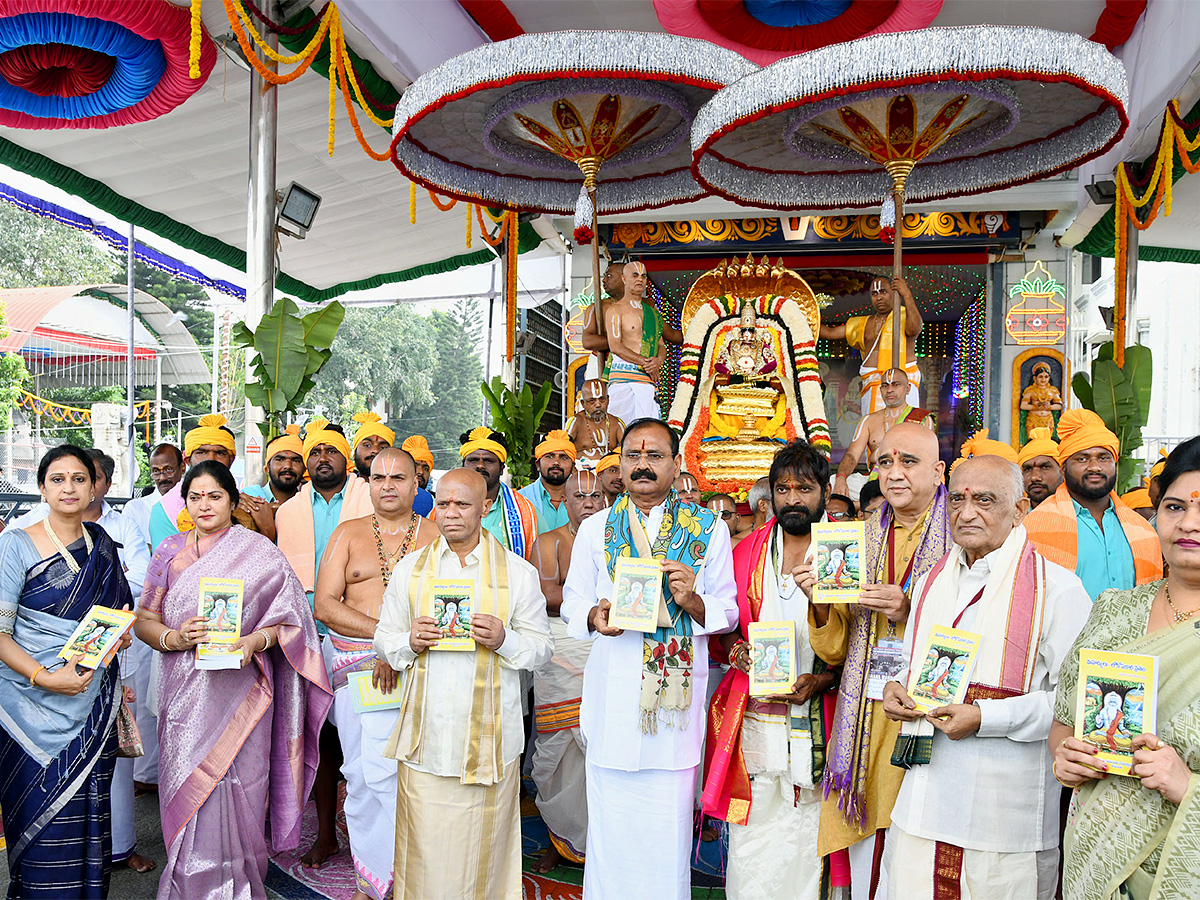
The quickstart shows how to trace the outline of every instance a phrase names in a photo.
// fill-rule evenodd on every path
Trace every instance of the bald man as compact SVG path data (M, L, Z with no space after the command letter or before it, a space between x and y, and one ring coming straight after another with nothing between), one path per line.
M608 411L609 403L607 385L599 378L585 381L581 387L580 398L581 410L567 422L566 429L580 459L598 461L619 447L625 424Z
M655 387L667 351L663 337L663 316L654 306L643 302L648 280L644 263L635 262L626 264L622 272L624 290L621 298L609 304L604 318L608 351L609 412L627 423L643 418L658 418L661 414L655 396Z
M399 714L395 708L358 713L353 697L358 693L355 674L374 670L370 681L387 695L396 689L396 672L377 658L372 646L384 592L396 561L436 539L438 527L412 510L418 483L415 460L403 449L387 448L373 452L368 481L373 514L344 522L335 528L324 551L314 593L315 618L329 628L329 639L323 642L327 668L334 691L334 716L343 756L341 771L348 785L345 806L347 828L358 884L352 900L383 900L392 884L397 765L382 755Z
M476 896L519 898L521 894L520 771L518 761L523 745L521 670L536 670L549 661L554 650L537 570L480 527L488 507L487 482L477 471L462 468L449 471L439 480L435 511L440 538L397 562L386 589L373 647L394 670L407 671L404 700L387 754L398 760L394 895L396 900ZM472 582L468 635L475 647L469 652L447 652L437 646L443 632L433 614L439 596L462 596L462 585L446 585L447 580Z
M581 523L607 505L598 477L589 470L574 471L566 483L567 524L541 535L535 542L533 556L547 603L550 629L554 639L554 657L534 675L534 713L537 733L532 760L532 776L537 788L537 804L553 843L534 866L535 872L550 872L563 858L575 863L583 863L586 843L587 817L584 744L578 727L583 675L591 644L570 637L558 613L576 534Z
M876 462L885 503L866 520L866 586L857 605L809 604L809 638L814 652L831 665L844 667L824 777L827 798L822 808L818 847L821 856L849 848L852 900L867 900L871 883L879 879L881 893L886 885L886 873L879 866L883 839L904 771L889 764L899 725L884 716L881 689L903 659L904 628L909 612L909 599L914 581L932 568L950 547L948 510L937 436L921 424L901 423L890 428L878 447Z
M929 410L909 405L906 400L910 388L908 376L903 369L893 368L883 374L880 390L884 404L883 408L866 416L861 420L850 445L847 449L837 469L833 492L842 495L849 495L847 480L849 475L854 472L865 450L868 472L873 469L875 452L887 431L892 427L902 422L914 422L925 426L936 432L936 417Z

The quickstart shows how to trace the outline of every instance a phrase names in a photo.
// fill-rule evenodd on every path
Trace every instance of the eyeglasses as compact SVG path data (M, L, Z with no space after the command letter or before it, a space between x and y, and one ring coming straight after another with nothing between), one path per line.
M854 518L849 511L841 512L828 511L828 518L835 520L846 520Z
M722 520L728 520L732 518L737 512L730 510L721 510L717 511L713 510L718 514Z

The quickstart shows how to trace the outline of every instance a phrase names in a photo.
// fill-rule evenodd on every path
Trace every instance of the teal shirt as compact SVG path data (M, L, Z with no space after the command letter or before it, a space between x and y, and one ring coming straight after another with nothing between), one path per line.
M503 514L502 505L499 494L487 514L483 519L481 525L483 529L495 536L506 549L511 549L509 536Z
M1131 547L1111 502L1102 517L1103 531L1090 512L1073 500L1077 524L1078 553L1076 573L1093 601L1106 589L1128 590L1136 586L1136 575Z
M333 531L338 525L340 512L349 480L330 501L326 501L323 495L314 489L312 496L312 513L313 517L315 558L314 563L314 579L319 576L319 570L324 550ZM328 630L322 623L316 622L319 635L325 635ZM314 597L311 591L307 595L311 610L314 604Z
M517 492L533 503L538 519L538 533L542 534L568 524L568 517L565 499L559 507L554 506L540 478Z
M270 485L254 485L241 488L241 493L264 500L268 502L275 502L275 498L269 486Z

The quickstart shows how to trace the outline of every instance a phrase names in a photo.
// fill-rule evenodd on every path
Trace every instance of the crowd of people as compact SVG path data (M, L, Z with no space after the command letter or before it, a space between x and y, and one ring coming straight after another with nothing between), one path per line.
M521 896L523 772L553 842L534 870L581 864L586 897L688 897L696 832L728 835L726 891L731 898L1054 898L1074 900L1195 896L1200 832L1200 669L1200 437L1185 442L1155 466L1146 491L1116 495L1118 440L1092 412L1070 409L1019 449L977 435L948 473L923 409L880 417L861 432L872 478L852 497L848 474L802 440L779 446L768 475L749 487L744 506L682 470L678 435L657 417L624 421L609 412L606 380L587 381L576 418L535 446L536 481L518 491L505 484L506 436L482 425L461 436L460 466L430 485L434 461L424 437L402 441L374 413L356 415L352 433L321 419L287 431L265 447L265 486L239 489L231 472L237 441L221 416L204 416L179 447L163 443L149 457L154 490L116 512L104 500L114 468L106 455L65 444L46 453L36 475L43 503L0 533L0 799L13 897L105 898L113 865L160 869L159 898L263 897L269 853L299 848L302 811L314 799L319 833L301 859L315 868L340 851L336 821L340 779L358 899ZM1074 736L1079 658L1085 648L1148 654L1159 658L1157 729L1132 737L1133 777L1110 775L1095 746ZM909 692L909 666L934 629L952 627L982 635L966 699L922 712ZM866 585L855 604L814 603L813 524L864 519ZM792 624L798 677L783 694L751 696L752 624ZM642 633L613 624L620 560L656 560L662 573L656 630ZM114 660L92 670L58 654L93 606L137 612ZM135 852L134 793L157 792L167 859L154 861ZM219 624L200 602L216 581L228 594L220 615L238 618L226 669L199 664ZM878 389L897 406L910 387L903 369L884 373Z

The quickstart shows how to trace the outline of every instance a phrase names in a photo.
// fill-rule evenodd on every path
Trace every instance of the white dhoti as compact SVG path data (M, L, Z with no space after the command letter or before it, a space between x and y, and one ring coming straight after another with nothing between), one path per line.
M111 829L111 860L113 864L123 864L130 858L136 846L136 827L134 815L134 789L133 782L134 758L116 758L110 789Z
M608 412L622 420L627 425L640 418L661 418L662 414L655 397L655 386L644 370L613 355L611 359L608 387L609 404Z
M1010 900L1014 898L1052 900L1056 892L1058 849L1007 853L971 850L911 835L893 824L888 833L884 850L889 874L888 900L922 900L937 897L956 897L962 900Z
M337 730L343 754L342 773L346 780L345 816L358 889L378 900L382 900L392 886L397 782L397 762L384 757L383 753L399 716L399 709L357 713L347 682L349 673L373 670L376 658L370 639L345 638L331 631L324 643L327 667L334 690L333 722Z
M520 810L518 791L520 772L515 762L506 766L502 781L490 786L462 784L459 778L438 776L418 771L403 762L398 765L395 853L395 900L435 900L439 898L479 898L485 900L521 900L522 890Z
M537 787L536 803L555 847L564 858L577 863L584 861L587 831L587 806L584 745L579 728L579 711L582 693L583 672L591 647L590 642L577 641L567 635L566 626L557 615L548 618L554 641L554 655L550 662L534 673L534 710L536 733L532 758L532 777Z
M158 781L158 756L156 703L152 706L152 685L156 680L157 670L156 659L158 652L140 640L134 640L126 653L133 665L126 681L134 689L136 697L133 705L136 723L140 733L145 755L133 759L133 780L141 783L156 785Z
M589 900L645 898L684 900L691 897L690 860L692 851L695 768L677 770L649 769L633 772L596 766L589 760L586 767L589 820L584 878L584 896Z
M860 368L861 390L861 409L864 417L885 407L880 390L884 371L865 365ZM909 390L905 402L911 407L921 407L920 396L921 374L916 361L909 361L903 366L909 380Z
M792 900L819 900L821 886L822 862L816 851L822 794L816 789L795 788L791 781L780 776L755 776L751 783L751 806L747 825L730 824L726 893L730 900L741 898L788 898Z

